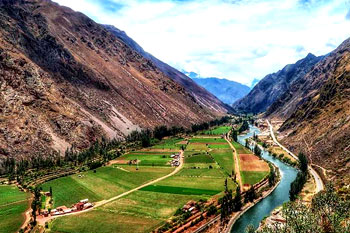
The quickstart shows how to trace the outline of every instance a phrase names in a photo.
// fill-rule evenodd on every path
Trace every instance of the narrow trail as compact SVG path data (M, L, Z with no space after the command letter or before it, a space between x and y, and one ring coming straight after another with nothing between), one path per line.
M238 181L240 188L241 191L243 191L243 187L240 171L239 160L238 155L236 150L228 138L226 134L225 139L230 146L233 151L235 172L236 176L236 178Z
M316 193L320 192L320 191L324 190L324 185L322 180L318 173L309 165L308 168L311 174L314 178L316 185ZM287 148L280 144L276 138L274 133L272 124L267 120L266 121L269 126L270 130L270 132L271 136L274 142L284 150L295 159L298 160L298 157L290 151Z
M45 225L46 222L52 219L53 219L65 216L76 215L88 212L98 207L100 207L104 205L114 201L128 195L145 187L156 183L172 176L178 173L182 168L184 164L184 151L180 151L180 165L172 172L164 176L151 181L135 188L116 196L111 198L107 200L103 200L99 202L98 202L91 208L76 212L65 214L63 215L51 216L44 218L38 219L38 223L41 225Z

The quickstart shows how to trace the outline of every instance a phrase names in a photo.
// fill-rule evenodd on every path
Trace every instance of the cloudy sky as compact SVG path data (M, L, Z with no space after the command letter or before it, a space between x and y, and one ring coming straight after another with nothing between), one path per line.
M147 51L155 56L180 70L193 71L204 77L219 77L237 81L249 85L254 78L262 79L266 74L282 69L286 64L293 63L304 57L310 52L316 55L323 55L331 51L350 36L350 0L220 0L53 0L60 4L84 13L99 23L111 24L124 31Z

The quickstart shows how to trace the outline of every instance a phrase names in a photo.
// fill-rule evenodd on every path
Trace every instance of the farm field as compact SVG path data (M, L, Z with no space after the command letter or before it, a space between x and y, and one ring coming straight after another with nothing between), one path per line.
M85 213L74 216L67 216L55 219L50 225L51 232L123 232L128 233L149 232L162 225L181 207L189 201L206 200L221 197L226 179L230 190L236 190L236 185L229 177L234 167L233 153L225 139L218 137L195 137L189 140L184 155L184 166L177 174L145 187L126 196ZM110 166L97 169L96 174L91 171L83 173L81 178L76 175L59 179L51 182L51 186L56 182L63 182L54 185L62 189L57 191L53 187L55 205L74 203L83 198L88 198L94 201L110 198L138 186L147 181L170 173L173 169L166 166L170 158L172 145L182 141L182 139L169 141L169 146L153 147L146 150L131 152L119 158ZM252 171L240 171L245 183L252 184L259 182L269 171L256 171L254 166ZM140 171L136 171L136 165L126 165L119 162L138 159ZM240 147L240 152L249 152L245 147ZM44 184L47 190L50 186L50 182ZM159 165L153 167L153 163ZM260 166L264 169L264 165Z
M42 187L44 191L48 191L52 186L54 205L55 207L63 205L69 206L77 202L82 199L88 198L90 201L94 202L110 198L129 190L149 181L163 176L173 171L173 168L167 167L144 167L140 166L138 171L134 166L114 164L114 165L96 169L96 173L89 171L61 178L44 183L41 187Z
M140 166L170 166L171 157L170 156L174 153L168 152L152 152L134 151L136 152L131 152L122 156L115 160L123 164L128 164L129 162L130 161L135 160L139 161L138 164Z
M203 134L208 135L221 135L226 134L230 131L232 127L230 126L219 126L217 127L216 127L212 129L204 131Z
M236 142L232 142L232 143L236 150L238 155L239 160L240 172L243 185L253 185L259 182L266 177L269 173L270 169L268 164L263 160L256 156L249 150L240 144Z
M224 170L227 174L227 175L231 175L234 170L234 165L233 154L231 149L215 149L210 152L211 155Z
M183 143L184 139L182 138L171 138L161 141L160 143L155 145L150 148L153 149L165 149L177 151L181 149L183 145L184 146L187 146Z
M18 188L14 186L4 185L0 185L0 220L1 218L0 225L0 232L17 232L21 226L24 221L24 213L29 207L28 198L30 197L29 193L21 192Z
M149 232L161 225L170 217L175 213L177 209L185 204L190 200L194 200L197 201L204 197L193 195L184 195L145 191L137 191L127 196L107 204L91 211L83 214L55 219L51 225L52 232L83 233L95 232L110 233L114 232L133 233Z
M242 182L245 184L253 185L259 182L266 177L269 173L269 171L255 172L257 171L241 171Z

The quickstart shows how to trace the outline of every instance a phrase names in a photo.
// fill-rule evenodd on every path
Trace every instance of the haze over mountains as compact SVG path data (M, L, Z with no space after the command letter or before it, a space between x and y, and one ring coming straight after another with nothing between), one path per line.
M227 104L231 105L235 102L243 97L249 93L250 89L249 87L243 84L234 81L212 77L205 78L198 75L197 73L193 72L183 72L186 74L191 78L199 85L203 87L210 92L220 99L222 101Z
M0 1L0 90L0 109L1 115L0 156L29 156L33 154L42 154L47 155L54 151L63 151L68 147L73 146L79 149L85 148L100 137L123 137L135 129L144 128L152 128L157 125L180 125L188 127L192 124L211 120L226 113L229 108L211 94L178 71L158 60L153 59L130 45L81 13L75 12L70 9L48 1L18 1Z

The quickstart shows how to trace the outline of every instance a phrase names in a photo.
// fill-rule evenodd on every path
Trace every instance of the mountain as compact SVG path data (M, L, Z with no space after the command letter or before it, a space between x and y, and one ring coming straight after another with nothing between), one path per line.
M205 89L196 84L196 83L183 73L179 71L158 59L151 54L147 52L136 42L131 38L124 32L112 25L104 25L105 28L121 40L127 45L131 48L136 51L145 58L149 60L161 71L176 82L183 86L186 90L194 96L197 101L206 107L216 112L220 113L230 111L232 110L230 106L224 104L212 94Z
M227 104L232 105L234 102L248 94L250 90L251 89L247 86L234 81L231 81L226 79L212 78L192 78L197 84L203 87L211 93L215 95L217 97L223 102Z
M322 57L317 57L309 53L305 58L298 61L294 64L290 64L286 66L281 70L275 73L266 76L252 89L248 95L233 104L233 108L238 112L257 113L265 112L271 104L272 104L283 94L287 91L292 83L297 80L305 76L312 68Z
M338 48L329 54L320 61L303 77L293 83L288 91L275 103L271 107L267 113L267 117L286 119L280 129L283 134L288 135L283 142L296 152L301 151L307 154L311 162L322 166L330 171L330 177L335 180L340 187L350 182L350 38L341 44Z
M21 157L36 155L48 155L56 151L64 152L67 147L73 146L79 149L85 148L102 136L110 138L122 138L135 128L152 128L159 124L189 126L194 123L208 121L226 113L225 105L213 96L179 74L177 82L173 81L178 73L165 64L168 72L174 72L172 77L148 59L105 28L82 14L47 0L2 0L0 6L0 159L8 156Z

